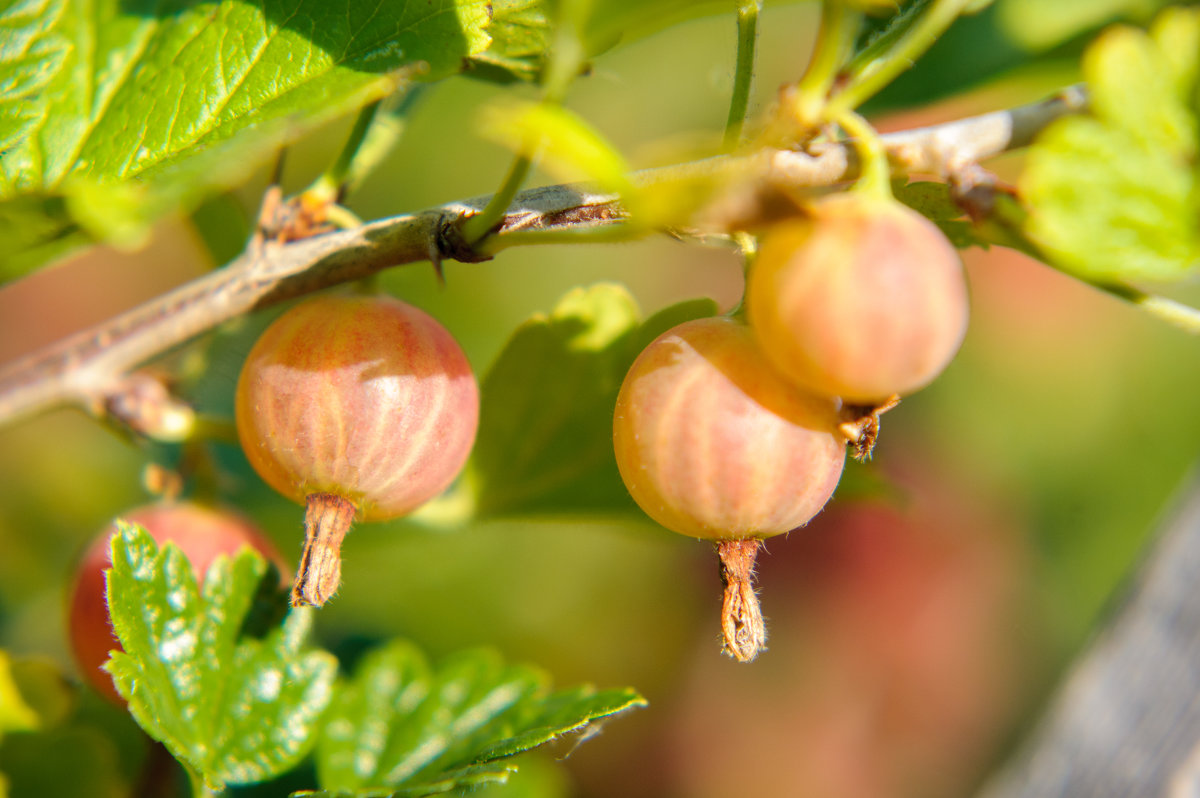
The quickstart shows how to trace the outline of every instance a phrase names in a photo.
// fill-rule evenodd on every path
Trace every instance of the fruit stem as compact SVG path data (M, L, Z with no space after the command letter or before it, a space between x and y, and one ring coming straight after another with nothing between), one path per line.
M891 172L887 154L877 131L862 117L850 110L839 115L836 120L851 138L860 160L860 177L855 188L869 195L889 200L893 198L891 186Z
M340 547L353 522L357 509L353 503L339 495L327 493L315 493L307 496L305 523L305 544L291 595L292 607L308 605L320 607L335 594L340 584Z
M971 4L973 0L934 0L928 6L914 12L919 15L897 40L887 39L885 49L875 57L852 68L846 83L829 101L827 111L829 118L837 118L846 110L855 109L893 81L897 76L911 67L938 39L946 30Z
M739 144L747 110L754 69L758 14L761 10L762 0L739 0L737 14L738 40L734 84L724 135L723 150L734 151Z
M379 164L394 148L405 132L408 117L421 97L425 84L406 81L405 88L383 100L372 103L360 110L347 139L337 158L318 179L311 184L303 193L322 200L322 204L340 204L347 193L357 187L364 177L373 172ZM357 227L347 218L333 221L342 227Z
M345 145L332 165L307 189L306 193L327 203L337 203L348 186L353 161L366 140L382 101L375 101L362 108L359 112Z
M722 540L716 545L720 563L720 574L724 590L721 614L721 621L724 652L740 662L750 662L765 648L766 636L765 625L754 587L754 564L761 542L757 539Z
M818 126L824 118L825 105L838 73L849 54L863 15L840 0L823 0L819 28L809 63L801 79L795 88L792 110L802 131L810 130Z

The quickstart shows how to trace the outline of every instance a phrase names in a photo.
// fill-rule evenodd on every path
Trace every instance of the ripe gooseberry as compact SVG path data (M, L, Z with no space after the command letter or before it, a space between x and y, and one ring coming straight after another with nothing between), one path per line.
M236 391L236 419L239 438L250 463L268 484L287 497L306 505L306 540L292 595L293 604L324 605L340 584L340 545L356 514L369 521L402 517L444 490L460 472L473 445L479 413L478 387L465 355L449 332L425 312L391 297L318 297L292 308L267 328L250 352L241 373Z
M634 500L653 520L680 534L717 541L726 593L722 622L726 650L741 661L752 660L766 639L750 577L760 540L804 525L824 507L839 481L845 458L845 442L836 430L839 420L836 401L797 389L770 366L748 328L728 318L709 318L684 323L659 336L636 358L619 391L614 419L614 450L621 475Z
M905 395L927 385L944 369L957 352L965 334L969 312L965 280L960 256L936 225L917 212L893 200L865 196L851 192L828 197L813 204L805 217L785 221L769 229L761 238L757 257L749 277L746 295L749 321L770 361L799 386L853 403L870 405L897 394Z
M144 527L159 546L172 541L187 556L197 580L202 584L209 567L220 554L234 556L243 546L249 546L276 564L282 574L288 569L277 549L250 521L228 510L218 510L187 502L147 505L122 514L121 518ZM88 547L79 564L68 603L68 628L73 654L83 678L106 698L115 703L124 704L109 675L100 668L108 660L110 651L122 649L110 623L107 606L105 570L111 566L111 539L116 530L116 525L109 525Z

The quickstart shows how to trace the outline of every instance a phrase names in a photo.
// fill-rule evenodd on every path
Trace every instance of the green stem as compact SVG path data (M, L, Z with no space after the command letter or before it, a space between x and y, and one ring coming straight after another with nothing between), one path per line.
M543 100L559 105L565 98L568 88L580 71L585 59L585 54L581 32L585 29L591 9L591 3L584 0L564 0L558 3L558 17L555 22L549 57L542 80Z
M860 177L856 187L867 193L884 198L892 199L891 180L891 172L887 154L882 141L875 129L864 119L856 113L846 110L834 119L851 137L861 160Z
M878 58L868 62L859 70L850 76L847 84L830 101L829 113L831 117L838 116L844 111L856 108L894 80L899 74L911 67L914 62L927 51L973 0L934 0L917 21L889 48Z
M550 56L543 79L542 102L560 106L571 83L580 70L584 57L584 49L579 33L587 19L591 4L580 0L561 3L559 10L560 16L555 27ZM530 171L535 153L531 142L530 150L517 155L503 183L481 212L465 220L461 226L461 233L470 246L482 241L503 218Z
M725 151L733 151L739 143L746 115L753 76L757 35L757 21L761 6L761 0L739 0L737 13L738 38L734 84L724 136L723 146Z
M501 221L522 185L531 167L532 161L529 155L522 154L516 157L503 183L481 212L468 218L462 223L461 232L468 244L474 245L487 236L495 225Z
M758 250L758 238L748 233L740 232L732 234L743 260L743 272L744 278L748 278L757 258ZM744 291L736 306L732 308L726 315L730 318L747 324L748 312Z
M215 790L209 787L200 773L187 763L181 763L187 773L191 789L192 798L219 798L224 794L224 790Z
M337 159L313 184L309 189L310 193L335 201L348 179L353 161L366 138L382 101L376 101L361 109L348 138Z
M404 132L407 117L423 94L424 84L411 84L402 91L363 108L356 119L346 142L334 163L307 189L306 193L332 202L339 202L348 190L354 188L364 176L372 171L394 147Z
M1168 298L1147 293L1127 285L1092 283L1099 289L1133 304L1155 317L1179 329L1192 334L1200 335L1200 310Z
M831 89L848 54L861 19L861 13L850 8L841 0L823 0L820 25L808 65L796 89L796 103L794 109L797 120L802 128L808 129L816 126L823 117L823 111Z

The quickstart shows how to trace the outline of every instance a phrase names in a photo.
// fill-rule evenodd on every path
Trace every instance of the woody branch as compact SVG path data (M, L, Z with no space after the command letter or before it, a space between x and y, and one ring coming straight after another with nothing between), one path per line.
M487 196L371 222L358 227L286 243L256 240L228 265L96 326L80 332L0 368L0 426L54 407L74 404L100 417L127 386L128 372L163 353L234 318L269 305L404 264L449 259L476 261L488 258L471 249L456 235L458 223L486 206ZM1084 89L1073 86L1042 102L927 127L891 133L881 136L896 171L952 177L984 159L1027 145L1037 132L1062 115L1081 112L1087 104ZM746 155L730 155L639 172L632 176L635 186L720 172L738 172L746 181L804 190L831 186L854 178L858 172L854 146L834 141L808 152L770 148ZM520 192L495 232L483 244L483 251L494 252L512 244L537 240L533 232L602 230L629 224L619 197L576 185L554 185Z

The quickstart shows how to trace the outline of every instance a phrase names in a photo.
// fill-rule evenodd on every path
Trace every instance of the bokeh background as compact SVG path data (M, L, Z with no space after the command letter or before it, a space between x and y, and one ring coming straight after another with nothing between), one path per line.
M1135 309L1010 251L965 254L972 294L972 324L962 351L941 379L888 414L873 463L851 467L833 502L811 526L770 542L759 572L771 648L753 665L738 665L718 653L719 582L710 545L673 535L639 518L524 518L444 530L404 522L360 526L346 540L343 590L319 616L317 637L349 660L373 642L400 634L435 655L482 644L549 669L559 684L633 685L648 698L650 707L615 720L574 750L570 743L524 761L521 773L495 795L660 798L966 796L1017 742L1071 657L1084 645L1179 492L1189 487L1200 442L1200 345ZM73 411L59 411L0 430L0 647L46 671L72 673L63 627L64 601L75 557L109 519L150 499L141 481L146 462L174 463L179 452L132 443ZM455 334L482 375L516 325L576 285L623 281L648 314L678 300L710 295L726 310L740 299L742 267L729 252L657 238L633 244L510 249L486 264L447 264L444 287L422 263L380 275L381 287L432 312ZM923 125L1038 99L1077 79L1078 54L1094 28L1122 14L1146 20L1154 3L1004 1L959 24L928 57L867 109L884 129ZM735 29L732 13L688 22L605 53L574 87L568 104L612 140L637 168L670 162L712 147L721 134L732 79ZM0 364L212 269L241 246L266 179L264 169L240 190L206 205L194 220L170 220L141 253L94 250L0 290ZM401 146L347 203L368 219L488 193L499 184L511 157L481 138L474 119L484 101L513 89L452 78L421 97ZM9 736L0 747L0 769L10 773L13 795L132 795L146 754L137 727L81 689L70 696L93 725L38 747ZM753 111L766 109L777 86L800 75L817 19L814 4L768 4L762 18ZM284 552L299 553L302 512L265 489L233 445L214 444L221 499L255 517ZM206 411L230 416L239 361L276 309L232 325L198 344L208 357L204 380L189 385L190 396ZM347 126L334 125L292 149L286 187L300 190L336 155ZM1019 153L989 164L1008 179L1020 173ZM306 785L302 779L257 791L273 795ZM1197 302L1196 286L1174 287L1173 295Z

